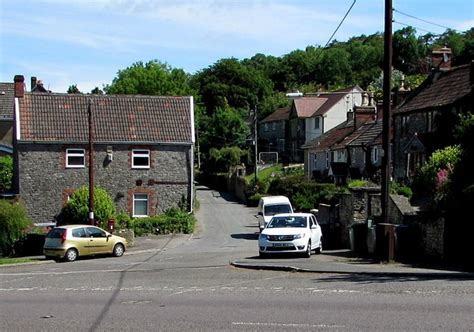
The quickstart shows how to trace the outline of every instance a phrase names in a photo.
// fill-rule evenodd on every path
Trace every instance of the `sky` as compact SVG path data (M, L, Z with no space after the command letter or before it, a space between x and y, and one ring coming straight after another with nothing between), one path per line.
M297 49L304 49L309 45L324 46L336 29L354 0L6 0L0 0L0 82L13 82L13 77L18 74L23 75L29 91L32 75L42 80L46 88L54 92L66 92L69 86L75 84L81 92L90 92L93 88L111 84L118 72L140 61L157 60L192 74L209 67L221 59L233 57L239 59L249 58L258 53L280 57ZM474 26L474 0L392 0L395 8L393 30L401 29L406 24L416 27L420 35L430 32L437 34L444 33L447 27L463 32ZM352 9L333 38L339 41L345 41L354 36L367 35L384 31L384 0L356 0Z

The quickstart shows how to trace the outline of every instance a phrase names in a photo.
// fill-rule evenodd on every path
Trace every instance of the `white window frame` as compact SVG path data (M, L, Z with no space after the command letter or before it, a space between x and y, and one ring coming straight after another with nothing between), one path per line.
M132 216L135 217L148 217L149 215L149 194L145 193L134 193L133 196L133 209ZM146 202L146 215L136 214L135 210L135 206L136 202ZM146 198L138 198L135 196L139 195L146 196Z
M85 153L85 149L77 148L67 148L66 151L66 168L85 168L86 158ZM70 165L69 162L69 158L71 157L82 157L83 159L83 164L81 165Z
M133 149L132 152L132 168L135 169L149 169L150 167L150 150L148 149ZM146 165L135 165L135 159L136 157L143 158L147 158L148 160L148 164Z

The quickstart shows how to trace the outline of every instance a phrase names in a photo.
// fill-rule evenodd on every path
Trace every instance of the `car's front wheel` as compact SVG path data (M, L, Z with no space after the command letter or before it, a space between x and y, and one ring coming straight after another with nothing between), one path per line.
M307 247L306 251L304 255L306 258L310 258L311 256L311 241L309 241Z
M123 255L125 251L124 245L120 243L119 243L115 245L113 250L113 254L115 257L119 257L123 256Z
M71 262L75 261L77 259L78 255L77 249L71 248L67 250L64 258L65 258L66 261Z
M316 254L321 254L323 251L323 243L321 238L320 243L319 247L316 249Z

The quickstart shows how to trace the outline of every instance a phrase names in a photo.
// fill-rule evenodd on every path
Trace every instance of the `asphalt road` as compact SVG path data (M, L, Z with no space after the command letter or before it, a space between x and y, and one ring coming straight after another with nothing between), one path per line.
M340 331L366 330L377 331L417 331L474 330L474 281L437 278L398 277L284 272L238 269L228 265L231 260L257 256L256 237L257 225L253 209L245 207L216 192L203 188L197 192L202 206L198 212L199 230L194 236L180 236L172 238L153 250L117 258L110 257L79 260L73 263L53 263L0 268L0 331L129 331L133 330L162 331L312 331L317 330Z

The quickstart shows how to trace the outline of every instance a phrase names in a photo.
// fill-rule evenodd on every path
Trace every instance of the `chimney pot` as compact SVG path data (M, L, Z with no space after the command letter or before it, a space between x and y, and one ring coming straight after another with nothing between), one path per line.
M32 78L31 76L31 86L30 91L33 91L35 88L37 84L37 78L33 76Z
M25 89L24 76L22 75L15 75L14 79L14 83L15 97L19 98L23 98L24 97Z

